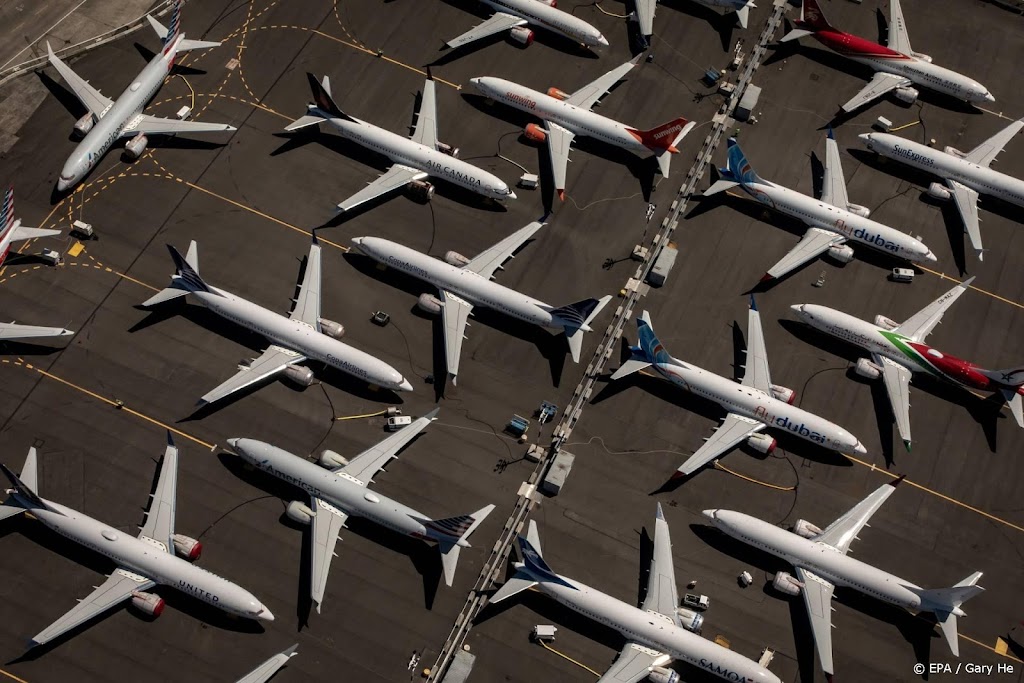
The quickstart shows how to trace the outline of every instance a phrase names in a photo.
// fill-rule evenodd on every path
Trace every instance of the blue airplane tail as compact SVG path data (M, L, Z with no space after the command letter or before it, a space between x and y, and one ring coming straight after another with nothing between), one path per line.
M526 571L535 581L559 584L571 588L576 588L557 575L547 564L540 553L526 537L518 536L517 541Z
M630 349L646 362L663 364L672 362L671 356L666 350L654 332L648 313L645 311L637 322L638 332L638 346Z
M727 168L721 170L722 175L725 179L745 185L761 182L761 178L754 171L735 138L729 138L728 143L728 164Z

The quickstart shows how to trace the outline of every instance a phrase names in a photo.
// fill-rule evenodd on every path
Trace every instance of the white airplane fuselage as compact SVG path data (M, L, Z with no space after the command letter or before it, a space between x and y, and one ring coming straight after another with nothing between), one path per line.
M779 683L779 678L750 659L675 625L667 616L635 607L570 578L558 576L574 588L547 581L539 581L537 588L563 605L622 634L627 639L730 681L745 683ZM517 570L523 566L517 562Z
M992 196L1015 205L1024 207L1024 181L935 148L889 134L871 133L859 136L869 150L944 179L954 180L984 195Z
M755 183L740 185L744 190L759 202L784 214L793 217L807 225L843 235L848 241L859 243L912 262L936 261L936 257L922 242L902 232L844 209L768 181L761 180Z
M780 429L827 448L849 454L865 454L866 450L856 437L840 426L805 410L691 364L673 358L671 363L653 363L652 367L665 378L684 389L714 402L729 411L764 424L771 428Z
M556 7L551 6L542 0L480 0L496 11L520 17L528 21L531 25L538 26L565 36L586 46L609 45L600 31L585 21Z
M398 391L410 391L412 387L399 371L383 361L316 330L306 323L283 316L221 289L210 287L215 293L196 291L190 293L212 311L219 315L263 336L278 345L325 364L377 386Z
M749 515L729 510L709 510L704 513L712 522L714 526L728 535L782 559L794 566L805 569L836 585L853 589L883 601L911 610L922 609L922 598L911 589L921 589L917 585L842 553L832 546L806 538Z
M180 34L170 48L157 54L113 103L102 112L92 112L98 119L90 131L79 143L64 165L57 184L57 190L62 192L78 183L99 161L115 142L123 136L126 130L131 130L137 116L141 114L146 105L159 89L173 66L177 46L184 36Z
M519 110L530 113L542 120L552 122L580 136L588 137L641 154L652 151L630 132L630 127L589 110L581 108L567 102L504 79L492 77L478 77L470 80L478 90L487 97Z
M82 513L51 501L44 501L58 512L33 507L30 514L47 527L81 545L107 557L118 565L162 585L167 585L232 614L253 619L273 620L272 614L249 592L235 584L202 568L174 555L174 549L166 549L160 541L138 538L109 526Z
M360 482L344 472L335 473L313 462L306 460L267 443L250 439L229 439L231 446L243 459L257 468L285 481L339 509L347 515L364 518L400 534L428 541L437 540L438 535L416 519L431 520L431 518L386 496L369 491L366 487L370 482ZM447 536L447 540L468 548L468 541Z
M422 171L432 177L440 179L492 199L501 200L516 197L507 184L495 175L445 153L359 119L349 120L332 117L328 112L316 111L343 136L362 146L385 156L393 162Z
M401 272L428 282L440 289L453 293L474 305L495 310L522 321L545 327L562 330L564 323L555 320L545 307L550 308L547 304L490 280L470 270L458 267L391 241L374 237L361 237L353 240L359 250L374 259Z

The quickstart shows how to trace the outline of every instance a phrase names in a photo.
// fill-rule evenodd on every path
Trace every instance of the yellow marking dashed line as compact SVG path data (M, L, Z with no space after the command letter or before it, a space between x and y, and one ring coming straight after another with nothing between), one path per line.
M207 97L214 98L218 97L232 100L248 106L254 107L275 115L289 121L293 120L293 117L281 113L261 103L247 100L233 95L222 94L218 93L200 93L195 96L199 98ZM173 102L182 100L189 96L183 95L176 95L150 105L155 108Z
M1 674L18 683L29 683L21 678L2 669L0 669L0 674Z
M905 478L904 483L910 486L931 494L939 498L976 513L994 521L1019 531L1024 532L1024 527L998 517L992 514L922 485ZM895 480L899 476L873 464L849 455L845 455L849 460L890 477Z

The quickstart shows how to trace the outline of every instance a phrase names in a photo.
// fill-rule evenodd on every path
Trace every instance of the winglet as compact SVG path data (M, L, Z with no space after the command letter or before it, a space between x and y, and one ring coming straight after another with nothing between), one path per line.
M660 502L658 502L657 505L656 519L659 520L665 521L665 516L664 518L662 507Z
M903 441L905 448L908 453L912 451L911 445L911 441L907 439L904 439Z
M827 132L827 138L833 140L835 140L834 132L832 127L828 125Z
M758 311L755 298L753 294L750 294L750 310L754 311Z
M775 279L775 277L768 273L766 273L761 277L760 282L763 283L769 282Z
M319 245L319 241L316 232L315 228L311 233L311 239L312 245L317 246Z
M170 447L175 447L172 434L169 428L167 431L166 429L167 442L167 446Z
M434 80L432 74L431 67L427 65L426 70L426 74L427 80L432 81Z
M440 408L435 408L435 409L423 416L424 419L428 419L432 421L436 420L439 412Z
M894 488L895 488L905 479L906 475L904 474L903 474L893 481L888 484Z
M638 64L641 58L645 54L642 52L638 54L628 62L635 66Z

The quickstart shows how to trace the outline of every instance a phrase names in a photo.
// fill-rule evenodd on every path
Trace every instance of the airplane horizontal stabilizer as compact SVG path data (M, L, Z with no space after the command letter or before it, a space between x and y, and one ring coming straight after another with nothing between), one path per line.
M611 299L610 294L598 299L588 299L550 310L554 322L562 325L569 345L571 354L574 362L579 363L582 350L583 332L591 331L590 323L596 318Z
M178 44L176 50L178 52L182 52L197 49L206 49L220 46L222 42L216 41L209 41L191 40L183 38Z
M172 286L162 290L141 304L142 307L147 308L152 307L171 300L184 296L190 292L186 289Z
M706 197L731 189L739 185L739 183L731 180L720 179L711 185L702 195Z
M538 582L530 577L530 575L522 571L518 571L504 583L500 589L491 596L489 603L498 603L523 591L534 587Z
M749 22L749 9L750 5L745 5L736 10L737 19L739 24L742 29L747 29Z
M317 116L307 115L301 117L290 124L283 129L290 132L311 126L317 125L323 121L323 118Z
M1024 427L1024 406L1022 406L1022 396L1017 392L1010 390L1003 390L1003 395L1015 420L1020 427Z
M430 536L437 539L442 561L446 585L452 586L458 562L461 546L469 547L468 538L493 510L496 506L491 504L471 514L436 520L423 520Z
M646 360L638 359L630 359L624 363L612 374L610 379L614 381L650 367L652 363Z
M813 31L797 28L790 31L782 38L778 42L783 43L798 39L813 33Z

